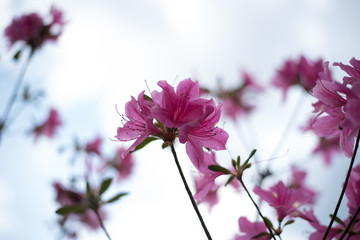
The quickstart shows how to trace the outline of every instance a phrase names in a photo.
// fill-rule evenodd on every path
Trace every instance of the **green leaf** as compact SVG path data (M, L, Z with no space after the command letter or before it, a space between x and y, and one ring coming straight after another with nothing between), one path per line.
M89 182L87 180L86 185L86 190L88 195L92 195L91 187Z
M144 141L137 145L136 148L132 151L131 152L131 153L139 150L146 146L147 144L155 140L160 139L156 137L147 137Z
M266 217L264 217L264 219L267 225L272 229L274 229L273 226L272 222Z
M216 172L221 172L225 174L231 174L231 172L227 169L221 166L217 165L209 165L208 168L209 169Z
M335 217L334 221L340 224L346 228L346 224L340 219L341 218ZM330 214L330 218L334 217L333 216L333 214Z
M233 158L232 161L232 165L236 170L237 163Z
M286 222L283 226L289 225L295 222L295 220L290 220Z
M68 205L60 208L56 211L56 213L62 215L66 215L71 213L80 214L84 213L87 209L85 206L79 205Z
M230 176L225 185L226 186L234 180L235 176L233 175L231 176Z
M243 167L247 168L246 165L247 165L249 161L253 156L256 152L256 149L252 150L252 151L247 159L243 165Z
M104 180L103 180L100 186L99 192L99 196L101 196L109 187L112 181L112 178L108 178Z
M17 61L20 57L22 52L22 50L18 50L13 57L13 60Z
M240 166L241 160L240 156L238 156L237 159L237 166Z
M106 203L110 203L114 202L118 200L122 197L128 194L129 193L124 192L126 193L120 193L118 194L106 201Z
M272 236L267 232L262 232L252 237L251 239L255 239L265 236Z

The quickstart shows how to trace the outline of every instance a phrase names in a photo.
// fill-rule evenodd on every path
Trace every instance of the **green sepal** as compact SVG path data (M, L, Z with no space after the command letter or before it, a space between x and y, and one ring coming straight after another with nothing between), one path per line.
M56 213L62 215L66 215L72 213L78 214L82 214L88 209L85 206L81 205L68 205L60 208L56 211Z
M237 159L237 166L240 166L241 160L240 156L238 156Z
M99 191L99 196L100 196L108 189L111 184L112 180L112 178L107 178L103 180L100 186Z
M19 60L20 56L21 56L22 50L21 49L19 50L14 54L13 59L14 60L16 61Z
M234 180L235 176L233 175L231 176L230 176L225 185L226 186Z
M144 99L146 100L153 101L152 98L145 94L144 95Z
M232 165L236 170L237 163L233 158L232 161Z
M129 152L132 153L141 149L151 142L160 138L155 137L147 137L144 141L137 145L135 149L132 151Z
M105 202L106 203L110 203L114 202L118 200L122 197L128 194L127 192L123 193L120 193L114 196Z
M221 172L225 174L231 174L231 172L227 169L219 165L209 165L208 168L209 169L216 172Z
M92 195L91 187L89 182L87 180L86 185L87 196L88 195Z

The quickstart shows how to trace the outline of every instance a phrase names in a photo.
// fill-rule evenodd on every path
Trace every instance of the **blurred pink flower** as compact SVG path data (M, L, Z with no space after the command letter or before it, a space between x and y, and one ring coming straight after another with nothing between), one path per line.
M318 144L314 150L313 151L314 154L318 154L322 155L323 160L326 165L330 165L332 160L337 153L341 152L340 146L339 143L339 137L332 138L320 137L318 139Z
M294 189L301 192L301 194L305 195L307 199L306 202L306 204L314 204L317 196L316 192L307 186L305 182L307 173L306 172L306 171L298 169L296 166L292 166L291 171L292 174L291 177L289 189Z
M357 166L353 168L350 177L348 185L345 193L348 201L347 202L347 207L348 205L350 215L353 216L360 205L360 164L357 165ZM356 218L360 218L359 214Z
M272 85L279 88L283 91L283 99L286 99L287 92L290 87L294 85L300 85L305 91L309 92L315 85L318 78L318 74L323 71L323 61L320 59L314 62L308 59L303 56L301 56L299 60L289 59L284 62L283 66L278 69L277 72L272 81Z
M256 92L260 92L264 91L264 88L255 82L253 78L246 72L242 72L242 82L238 87L233 89L225 90L220 87L220 90L215 91L215 95L219 98L223 106L223 111L225 115L235 120L239 117L249 114L255 107L250 101L249 94Z
M33 128L32 132L35 137L35 139L36 141L39 136L43 135L49 138L53 138L58 128L62 125L62 120L61 122L60 116L57 110L53 108L51 108L48 116L46 120L41 124Z
M61 34L65 23L63 19L63 15L62 12L53 6L52 6L50 10L50 15L52 19L50 23L46 23L45 20L36 13L26 14L19 17L14 18L9 26L5 30L5 35L9 43L10 47L20 40L32 48L32 51L39 48L46 42L51 40L56 41Z
M72 205L82 205L86 204L86 200L85 193L82 193L71 189L67 189L57 182L56 181L53 185L53 186L56 192L56 197L55 201L61 205L63 208L63 206ZM73 214L65 215L64 217L66 220L71 219L77 220L81 222L91 229L97 229L101 227L96 215L92 210L88 209L82 214ZM99 213L102 219L104 219L105 215L104 213L100 208Z
M132 155L131 154L127 154L124 158L122 158L122 154L127 150L123 147L119 147L116 151L115 156L111 159L103 159L105 160L104 164L101 169L101 170L105 170L106 169L111 168L115 170L117 174L116 177L117 180L123 180L129 178L133 171L134 165L134 160Z
M313 200L305 191L305 195L303 191L287 187L281 180L277 183L268 190L264 190L257 186L253 189L254 193L258 195L262 200L268 202L270 206L274 207L276 211L278 219L281 222L286 216L291 218L297 215L298 213L297 211L299 207L303 206L312 202Z
M98 156L102 156L101 149L101 144L103 140L101 137L97 136L95 139L87 143L85 147L85 152L89 154L92 153L94 153L98 155Z
M257 222L251 222L245 217L240 217L238 221L239 227L241 233L245 233L242 235L237 235L235 236L235 240L244 240L255 239L255 238L254 237L260 233L267 232L267 229L263 221ZM261 240L268 240L272 238L269 236L261 236L263 237L256 238L256 239Z

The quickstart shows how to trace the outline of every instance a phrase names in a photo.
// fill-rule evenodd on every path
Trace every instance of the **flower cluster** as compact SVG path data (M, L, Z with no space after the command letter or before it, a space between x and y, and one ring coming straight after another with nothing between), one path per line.
M339 138L340 147L349 158L353 152L354 142L360 128L360 116L359 112L360 106L360 61L354 58L353 57L350 61L351 66L340 63L334 63L335 66L338 66L350 76L343 77L342 82L338 82L333 79L329 69L328 63L324 63L324 71L320 75L320 80L318 80L316 85L313 89L313 95L319 100L313 104L314 110L317 114L311 123L311 127L315 133L322 137L333 138Z
M219 104L217 107L213 100L209 100L199 97L199 82L194 82L190 79L185 79L179 83L176 90L165 81L159 81L158 85L162 88L162 92L154 91L151 94L152 98L145 95L144 91L139 94L137 100L133 97L125 106L126 117L123 117L124 122L122 127L118 127L116 138L121 141L136 140L128 150L123 153L124 158L130 151L134 151L141 143L150 141L156 139L162 139L165 145L172 145L178 136L180 143L186 144L186 151L190 159L195 167L200 167L204 161L204 148L216 150L222 150L226 148L225 145L229 135L222 129L215 126L219 120L221 112Z
M315 85L319 77L318 76L319 72L322 72L323 68L323 61L320 59L316 61L312 61L308 59L301 55L300 59L295 60L293 59L289 59L284 62L283 66L278 69L277 72L272 81L272 83L275 87L280 88L283 92L283 97L285 100L288 89L294 85L299 85L306 91L310 91Z
M247 72L242 72L242 80L238 86L234 88L228 89L224 89L224 87L220 85L214 90L210 90L205 88L201 88L202 94L209 94L215 97L222 103L223 107L223 111L224 115L229 117L234 120L235 120L239 117L245 116L249 114L256 106L251 102L250 94L262 92L264 88L255 82L254 78Z
M13 46L16 42L20 41L31 47L32 51L34 51L42 46L45 42L57 40L62 33L65 22L63 18L63 14L60 10L53 6L52 6L50 10L50 15L51 19L50 23L36 13L32 13L23 15L19 17L14 18L9 26L5 30L5 35L8 40L9 46Z

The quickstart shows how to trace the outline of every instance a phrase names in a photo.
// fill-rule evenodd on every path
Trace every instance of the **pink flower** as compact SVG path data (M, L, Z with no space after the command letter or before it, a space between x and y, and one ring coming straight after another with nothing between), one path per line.
M139 95L137 101L133 96L131 99L125 106L125 110L127 119L123 117L124 122L123 127L118 127L117 132L116 138L121 141L127 141L137 139L126 151L121 154L123 159L129 152L133 150L148 137L151 135L159 135L160 132L153 123L153 116L150 110L154 103L152 101L145 99L143 90Z
M175 92L173 87L169 85L166 81L159 81L158 84L163 90L162 92L153 91L152 94L154 100L157 104L153 106L152 111L154 117L162 123L168 128L177 128L181 127L185 125L198 124L198 120L204 113L203 99L199 99L199 82L194 82L189 78L180 82Z
M306 171L298 169L297 167L293 166L292 165L291 172L292 174L290 184L290 189L294 189L301 192L301 194L305 195L307 199L306 202L306 204L311 204L315 203L316 197L316 193L305 184L306 175L307 175Z
M258 235L260 233L267 232L267 229L263 221L257 222L251 222L245 217L240 217L238 221L239 227L241 233L245 233L242 235L237 235L235 236L235 240L245 240L254 239L254 236ZM262 240L268 240L272 238L269 236L264 236L255 239Z
M53 186L56 192L56 197L55 201L61 205L61 206L74 205L82 205L86 203L86 199L85 194L74 190L68 189L67 189L57 182L56 181L53 185ZM65 220L72 219L77 220L81 222L91 229L97 229L101 227L98 220L96 215L93 211L88 209L82 214L71 214L64 216ZM106 218L104 212L100 209L99 213L102 219Z
M355 167L354 167L351 173L348 185L345 193L348 200L347 205L348 206L350 215L353 216L356 211L360 205L360 166L359 164ZM358 214L358 218L360 217Z
M62 125L62 120L61 122L60 117L58 111L55 109L51 108L48 116L46 120L41 124L35 127L32 131L35 137L35 141L39 136L43 135L49 138L53 138L58 128Z
M87 143L85 147L85 152L89 154L92 153L94 153L100 156L102 156L101 149L100 150L101 144L103 140L102 138L98 136L93 140Z
M323 71L323 64L321 59L315 62L310 61L303 56L298 60L289 59L285 61L283 66L277 70L276 74L272 81L272 85L279 88L283 90L283 99L285 99L288 90L291 86L296 85L300 85L306 91L310 91L315 85L318 78L318 74Z
M293 189L285 186L283 182L279 180L279 182L270 188L270 190L264 190L257 186L253 190L262 200L268 202L270 206L274 207L277 213L278 220L281 222L286 216L292 217L298 213L297 211L299 207L309 204L313 200L308 194L304 194L301 190Z
M354 67L348 66L341 63L335 63L348 73L351 77L344 77L342 83L334 81L329 73L328 63L324 63L324 73L320 74L321 80L317 82L317 83L313 90L313 94L318 100L318 102L314 104L315 110L318 114L312 123L311 127L318 136L325 137L330 137L332 138L339 137L340 146L344 153L349 157L352 155L354 145L354 141L360 128L360 116L358 110L360 106L360 79L358 78L359 70L355 67L359 65L359 61L354 58L350 61Z
M194 166L199 167L204 160L204 152L203 147L215 150L222 150L227 149L225 145L229 136L224 130L215 126L219 120L221 114L220 105L216 106L212 100L207 100L209 101L204 101L204 105L205 111L203 115L199 120L200 125L193 127L190 125L186 125L179 129L179 141L182 143L186 143L186 151L188 155Z
M215 92L216 97L220 100L223 106L223 111L225 115L235 120L240 116L244 116L250 113L255 107L249 100L250 96L248 95L255 92L260 92L264 90L261 86L257 84L251 76L247 72L243 72L242 76L243 82L237 87L233 89L226 90L221 88Z
M116 151L116 153L113 159L107 160L106 161L101 169L105 169L110 167L115 170L116 170L117 174L117 179L120 180L126 179L132 174L134 166L134 160L132 155L131 154L127 154L123 159L122 156L126 149L122 147L119 147Z
M335 154L341 152L339 142L340 141L339 137L332 138L320 137L319 136L318 144L314 150L313 151L314 154L321 154L323 158L323 160L326 165L330 165L331 162Z
M117 134L116 138L122 141L126 141L136 139L135 143L126 151L123 154L122 158L150 136L164 140L165 145L173 144L177 136L180 142L186 144L186 150L190 159L197 168L204 159L204 147L214 150L224 150L228 135L224 130L215 126L219 120L220 116L220 106L216 106L213 100L208 100L199 98L199 86L198 82L194 82L190 79L185 79L179 83L176 91L165 81L159 81L158 84L163 90L162 92L152 91L153 100L145 97L143 91L139 96L137 102L134 98L126 104L126 114L127 118L123 126L118 128Z
M8 40L10 47L19 41L25 42L29 46L34 50L41 47L45 42L52 40L57 40L61 34L65 23L63 19L62 12L53 6L52 6L50 10L50 15L52 19L50 23L45 23L45 20L36 13L27 14L19 17L14 18L9 26L5 30L5 35Z

